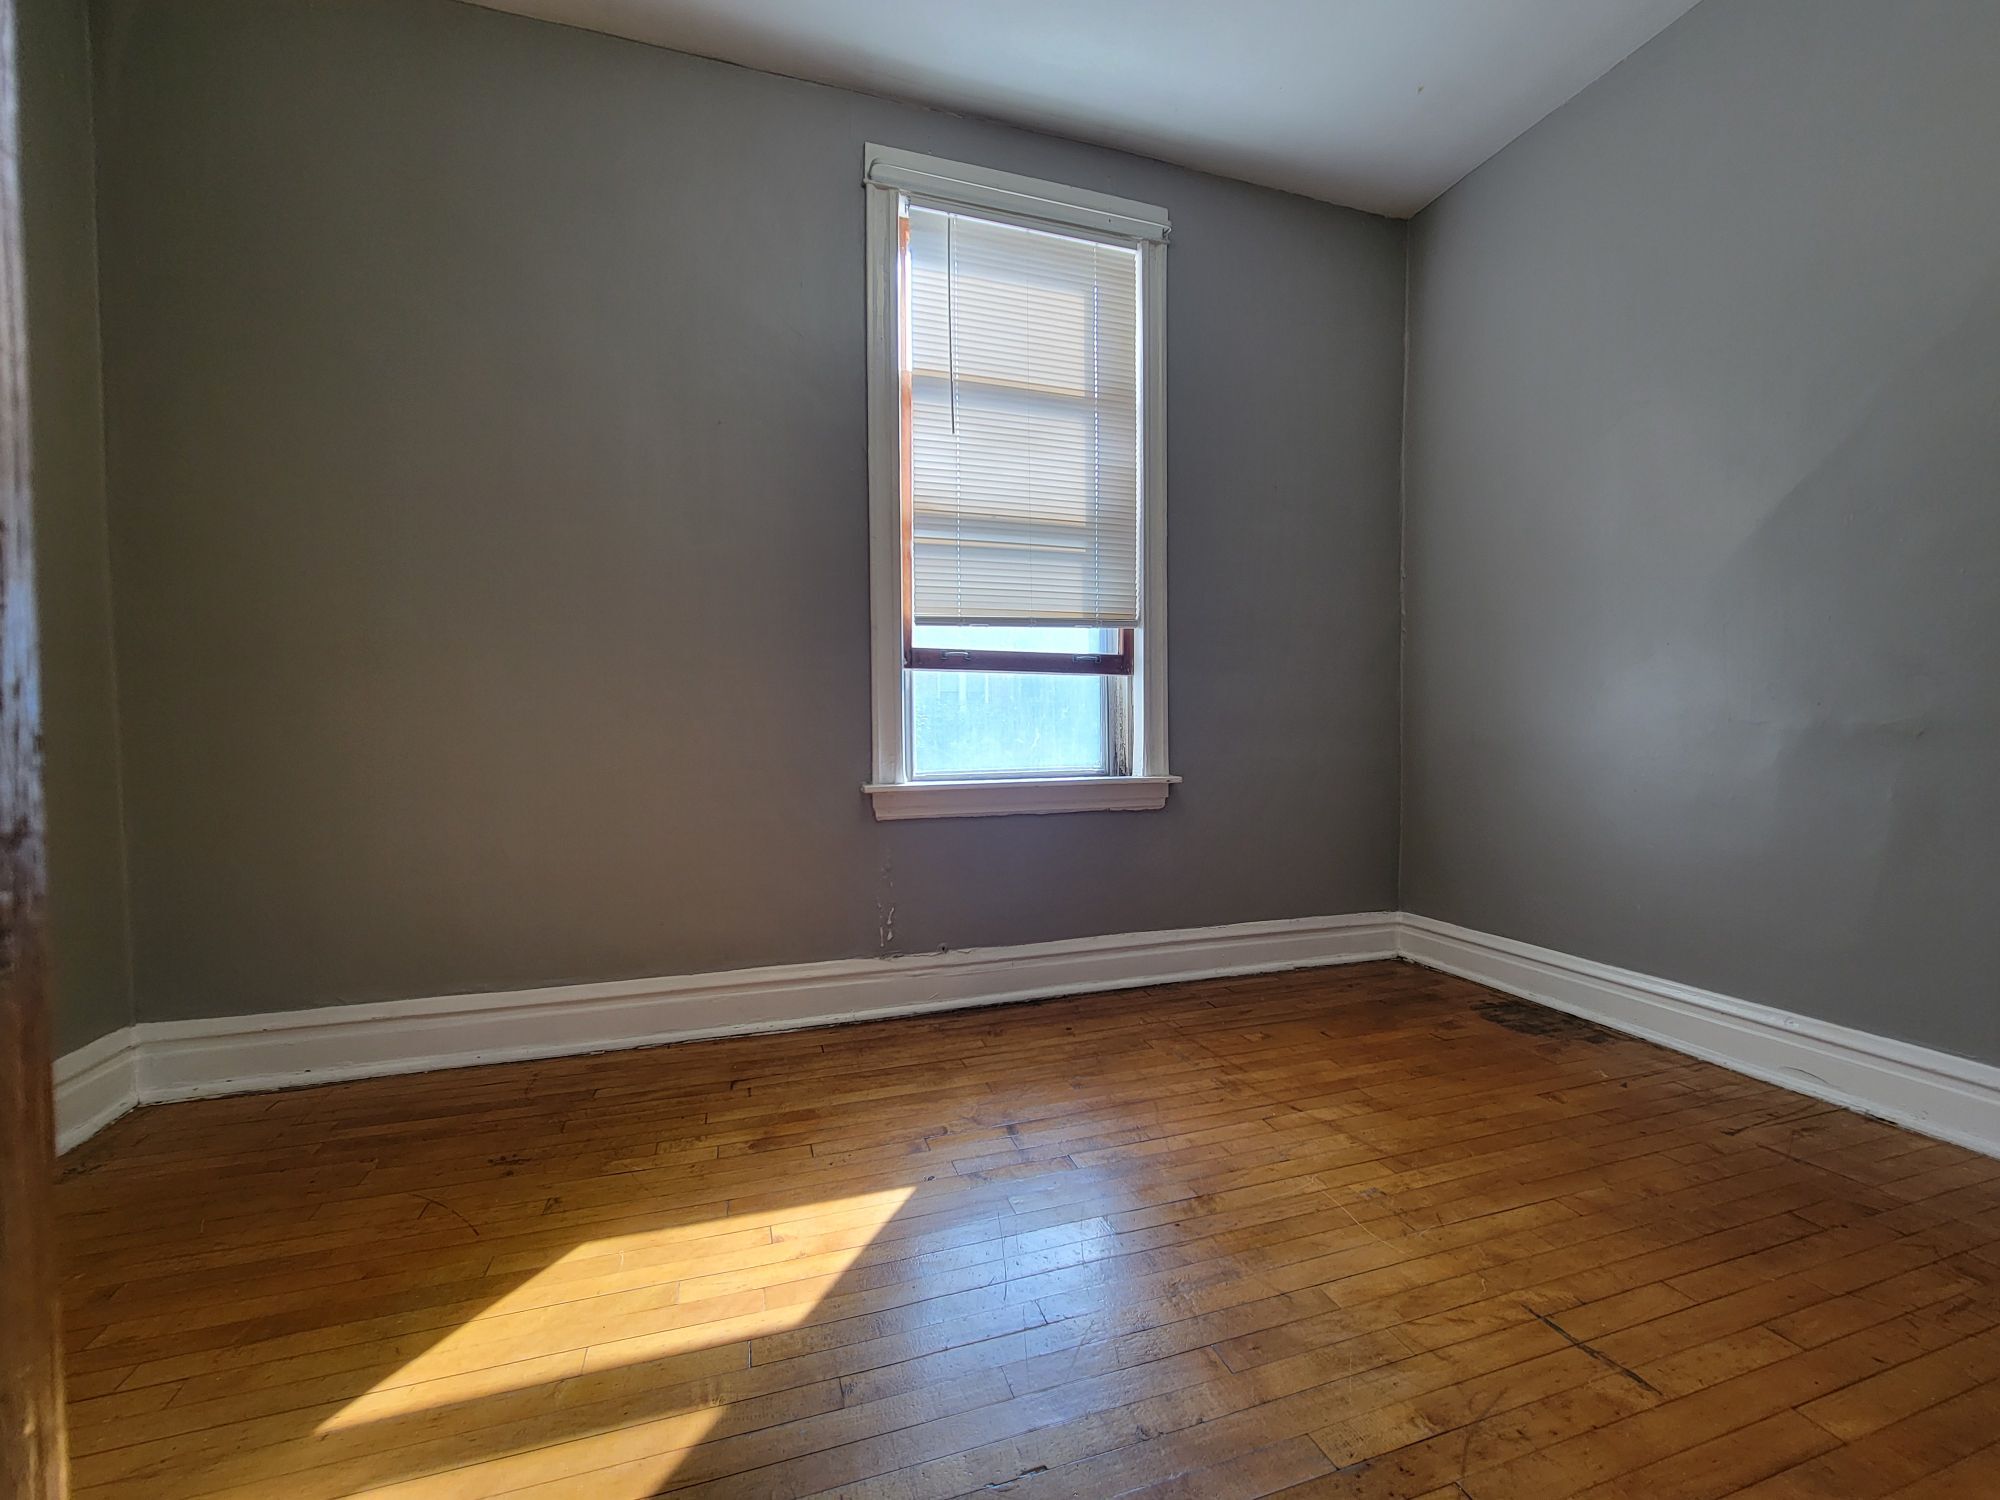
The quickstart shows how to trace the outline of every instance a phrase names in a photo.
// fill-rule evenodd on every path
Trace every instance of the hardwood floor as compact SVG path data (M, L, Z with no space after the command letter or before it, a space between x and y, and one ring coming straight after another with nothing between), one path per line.
M63 1209L74 1485L86 1497L689 1495L1371 1497L1489 1500L2000 1496L2000 1164L1412 966L1384 963L151 1108L124 1119L64 1162Z

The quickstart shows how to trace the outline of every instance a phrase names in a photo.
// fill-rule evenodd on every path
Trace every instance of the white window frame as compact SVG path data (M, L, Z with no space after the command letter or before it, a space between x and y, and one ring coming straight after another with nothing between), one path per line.
M1165 247L1170 221L1162 208L1113 196L871 144L864 161L867 207L871 644L873 715L873 775L866 787L878 820L1162 808L1177 777L1168 772L1165 460ZM902 615L908 536L901 472L899 213L903 196L929 206L1112 238L1131 244L1139 253L1141 286L1140 629L1135 632L1129 775L915 780L911 773Z

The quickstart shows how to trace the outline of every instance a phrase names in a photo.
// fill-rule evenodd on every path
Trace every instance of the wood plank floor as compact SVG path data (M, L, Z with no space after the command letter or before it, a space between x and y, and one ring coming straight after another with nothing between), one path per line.
M2000 1496L2000 1164L1403 963L1381 963L644 1051L399 1078L145 1109L66 1159L62 1185L75 1485L82 1496L180 1497L789 1496L1285 1496L1487 1500Z

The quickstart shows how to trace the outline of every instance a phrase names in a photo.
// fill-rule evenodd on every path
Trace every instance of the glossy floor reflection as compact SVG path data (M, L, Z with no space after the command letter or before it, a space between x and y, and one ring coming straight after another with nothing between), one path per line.
M1302 1495L1404 1497L1993 1495L2000 1479L2000 1164L1405 965L1382 963L153 1108L127 1118L66 1160L62 1186L76 1491L118 1498L580 1495Z

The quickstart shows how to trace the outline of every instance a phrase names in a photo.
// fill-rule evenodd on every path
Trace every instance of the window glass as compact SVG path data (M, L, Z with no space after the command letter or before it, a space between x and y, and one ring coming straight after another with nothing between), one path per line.
M1110 693L1105 677L1081 674L914 670L908 673L914 773L920 778L1018 774L1102 774L1110 771ZM1035 651L1074 654L1116 651L1116 632L1089 628L916 626L914 645L949 649Z

